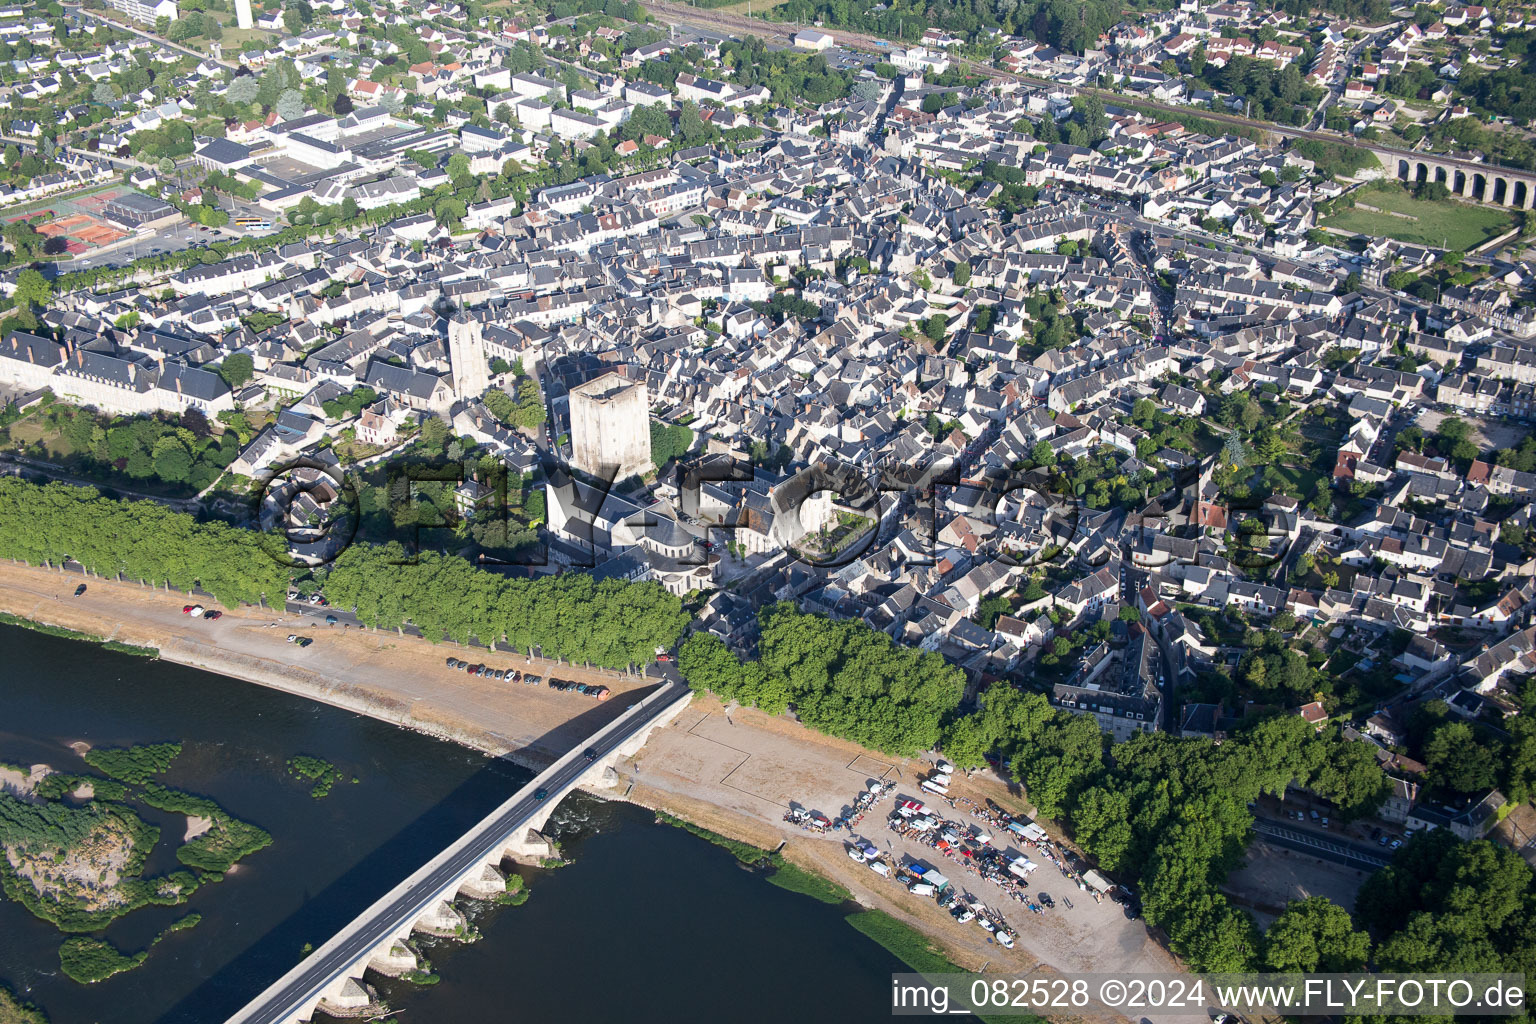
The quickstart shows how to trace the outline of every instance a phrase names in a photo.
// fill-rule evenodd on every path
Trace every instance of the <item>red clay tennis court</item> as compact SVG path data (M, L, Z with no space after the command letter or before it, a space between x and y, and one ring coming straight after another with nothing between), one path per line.
M91 245L99 246L106 245L126 237L128 233L102 224L94 224L88 227L72 232L75 237Z
M117 198L122 194L121 190L111 189L72 200L73 204L79 207L91 210L100 210L109 202Z

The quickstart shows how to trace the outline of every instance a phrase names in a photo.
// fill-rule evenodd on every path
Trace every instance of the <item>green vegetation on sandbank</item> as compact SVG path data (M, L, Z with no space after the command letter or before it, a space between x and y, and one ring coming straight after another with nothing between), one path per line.
M0 889L35 915L66 932L98 932L120 917L146 905L176 906L185 902L202 883L219 880L240 858L271 843L271 836L260 828L232 817L213 801L147 781L141 786L90 774L54 773L40 780L31 800L0 793ZM123 801L135 801L155 809L208 819L208 829L177 847L178 860L203 874L181 869L162 877L142 878L144 865L162 833ZM116 750L91 751L85 757L93 766L124 779L145 780L165 770L180 751L180 744L159 744ZM177 922L170 930L193 927L199 919L195 913ZM87 785L91 793L74 802Z
M840 885L814 872L807 870L780 858L776 870L766 878L770 883L787 890L809 896L823 903L838 905L852 898L850 892Z
M663 811L656 811L656 817L658 822L682 829L717 846L724 848L744 864L755 867L765 867L774 865L780 860L778 853L730 838Z
M50 1024L46 1015L41 1009L21 1001L14 993L0 985L0 1024Z
M868 910L852 914L845 918L847 923L889 951L913 970L925 973L963 973L962 968L952 962L920 932L882 911Z
M766 870L766 877L769 882L788 891L799 893L829 904L839 904L851 898L851 894L840 885L815 873L786 861L780 852L768 850L727 837L662 811L656 811L657 821L680 828L728 851L745 865Z
M66 932L97 932L118 917L146 904L175 904L197 884L191 877L147 880L137 877L160 834L159 829L143 821L127 806L93 800L77 807L58 802L35 803L0 793L0 884L6 895Z
M81 984L92 984L137 967L147 958L147 951L140 951L131 955L124 954L105 941L83 937L72 937L63 943L59 951L61 969L66 976Z
M10 625L57 637L82 641L100 645L106 649L136 656L158 658L159 652L157 648L139 646L120 642L96 635L38 622L6 612L0 612L0 624Z
M181 743L161 743L141 745L119 749L92 749L83 756L87 764L113 778L132 785L144 785L157 775L165 773L182 750Z
M208 819L211 824L207 831L180 846L177 851L178 860L190 867L213 873L226 873L238 860L271 844L272 836L259 827L235 818L212 800L152 783L146 786L141 797L144 803L161 810Z
M325 797L337 782L341 781L343 774L330 762L321 758L303 755L298 755L288 761L286 766L290 775L313 784L310 793L312 797L317 799Z

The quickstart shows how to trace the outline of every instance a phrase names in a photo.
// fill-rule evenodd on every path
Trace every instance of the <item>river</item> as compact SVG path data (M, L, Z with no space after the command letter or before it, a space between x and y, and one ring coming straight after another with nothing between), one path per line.
M526 769L316 702L179 666L0 625L0 761L89 771L68 746L80 740L98 748L181 740L185 749L162 781L208 797L273 834L273 845L248 857L222 883L202 887L185 907L145 907L113 923L104 936L125 952L144 948L167 924L196 910L202 922L157 944L142 967L87 988L58 972L59 931L13 902L0 899L0 982L46 1010L53 1024L216 1024L299 960L305 943L318 944L528 779ZM887 1018L889 978L900 962L840 921L845 911L775 887L739 867L729 854L678 829L656 824L644 809L576 794L562 803L551 823L573 863L561 869L524 871L532 896L520 907L479 907L470 913L484 936L473 945L426 939L424 946L442 983L429 987L382 982L396 1020L469 1024L515 1019L778 1022L800 1016L855 1021ZM321 800L285 772L285 760L302 752L335 762L346 778ZM146 874L172 871L185 818L142 809L164 831Z

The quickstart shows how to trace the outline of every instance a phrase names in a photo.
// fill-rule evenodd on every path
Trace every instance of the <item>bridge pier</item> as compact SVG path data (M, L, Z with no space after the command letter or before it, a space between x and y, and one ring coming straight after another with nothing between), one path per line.
M363 975L371 966L385 974L404 973L421 965L408 941L413 932L459 938L471 929L452 901L458 896L487 897L506 890L500 864L505 856L540 857L551 853L551 845L541 832L562 796L580 784L602 789L618 785L617 762L641 749L653 729L674 719L690 704L691 694L675 683L665 683L588 739L589 746L606 753L585 764L579 747L566 754L466 833L404 880L230 1018L228 1024L302 1024L321 1009L343 1015L367 1006ZM533 793L547 785L548 798L535 802Z
M376 991L364 982L356 979L347 978L337 993L323 997L316 1006L316 1011L331 1017L345 1018L360 1017L378 1008L378 999Z
M506 891L506 878L498 866L486 864L478 875L470 875L458 888L457 895L464 898L483 900L490 899Z
M396 977L409 971L419 968L421 961L413 948L403 939L392 939L388 950L374 955L368 963L368 968L390 977Z
M440 899L427 908L412 924L412 930L439 937L457 937L463 933L468 923L464 915L448 899Z

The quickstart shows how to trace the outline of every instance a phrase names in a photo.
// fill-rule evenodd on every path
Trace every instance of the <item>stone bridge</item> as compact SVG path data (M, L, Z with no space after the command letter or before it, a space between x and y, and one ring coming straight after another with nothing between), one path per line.
M361 980L369 968L396 975L419 966L408 941L413 931L442 935L460 934L466 921L453 902L460 895L486 899L506 890L500 864L506 856L536 856L550 852L539 832L562 797L581 784L614 785L611 769L619 759L640 750L652 730L668 722L688 706L692 693L682 684L669 680L550 766L425 865L418 869L230 1018L226 1024L298 1024L322 1010L351 1016L372 1001Z
M1388 173L1396 179L1412 184L1435 182L1443 184L1452 194L1485 204L1524 210L1536 208L1536 173L1430 154L1411 153L1393 149L1372 149Z

